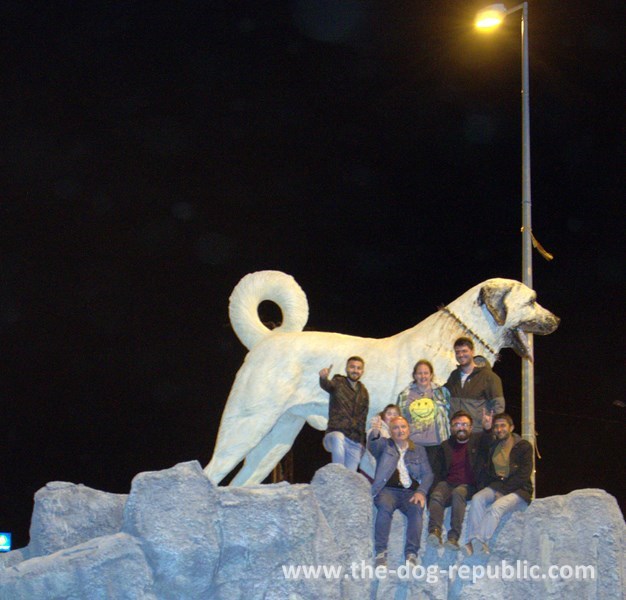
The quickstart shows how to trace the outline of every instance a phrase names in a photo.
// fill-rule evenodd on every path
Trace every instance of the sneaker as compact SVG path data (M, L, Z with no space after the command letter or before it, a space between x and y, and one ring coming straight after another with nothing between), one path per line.
M488 545L484 542L476 538L474 538L471 543L472 543L473 552L478 555L489 555L490 551Z
M408 553L406 557L406 564L411 567L414 567L418 565L418 558L416 554L414 553Z
M456 551L460 550L460 546L458 542L458 539L450 537L448 537L445 543L445 547L450 550L455 551Z
M384 551L376 554L375 561L375 565L376 567L383 566L387 567L387 553L388 552Z
M427 540L428 545L438 548L442 545L442 541L441 532L439 529L435 529L429 533Z

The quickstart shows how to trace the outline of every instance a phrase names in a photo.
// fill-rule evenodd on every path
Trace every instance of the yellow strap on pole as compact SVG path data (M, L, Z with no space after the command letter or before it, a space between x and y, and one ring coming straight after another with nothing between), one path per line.
M535 237L531 231L531 239L533 247L548 261L554 260L554 256L545 249ZM522 233L524 230L524 226L521 229Z
M531 236L533 247L538 250L539 253L548 261L549 261L553 260L554 256L543 248L543 246L542 246L531 232Z

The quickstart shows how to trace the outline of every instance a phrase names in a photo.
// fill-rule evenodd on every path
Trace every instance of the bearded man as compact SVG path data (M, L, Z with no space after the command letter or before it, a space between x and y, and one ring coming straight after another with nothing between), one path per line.
M482 424L484 429L482 433L472 433L473 417L467 412L460 410L453 414L450 421L451 435L438 449L438 453L434 461L433 470L435 479L429 501L429 522L427 544L440 548L442 541L442 535L444 511L447 506L451 506L451 526L447 533L446 547L452 550L460 550L459 541L467 503L480 487L483 476L485 462L491 439L491 415L483 413Z

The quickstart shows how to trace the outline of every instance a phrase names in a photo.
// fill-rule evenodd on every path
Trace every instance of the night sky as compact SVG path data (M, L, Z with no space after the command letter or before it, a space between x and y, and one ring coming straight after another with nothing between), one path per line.
M309 329L383 338L408 328L491 276L521 279L520 12L509 16L500 30L488 37L474 32L471 20L482 3L349 0L42 2L8 1L0 3L0 190L0 425L0 531L13 531L15 548L26 545L34 492L51 480L71 481L109 492L127 493L134 475L191 460L209 462L227 393L246 353L228 321L228 296L241 277L256 270L277 269L293 275L309 297ZM534 285L540 303L563 319L554 335L535 338L539 497L578 489L599 486L617 497L625 510L623 432L625 424L624 329L625 285L623 183L624 98L623 1L530 2L531 117L533 233L554 258L550 263L534 252ZM321 448L322 433L306 427L294 446L295 480L304 483L330 458ZM520 427L520 358L505 349L495 369L503 379L507 407Z

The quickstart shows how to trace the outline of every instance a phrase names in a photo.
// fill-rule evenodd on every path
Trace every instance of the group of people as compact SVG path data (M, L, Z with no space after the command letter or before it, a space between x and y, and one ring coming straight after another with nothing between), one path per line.
M432 363L422 358L415 364L412 382L399 395L395 404L389 404L371 420L371 429L366 434L369 394L361 380L365 367L363 358L353 355L346 362L346 376L336 374L329 380L332 365L319 371L320 386L330 394L328 427L323 442L333 461L356 471L364 455L376 467L371 491L377 510L374 535L376 566L386 565L388 540L394 511L399 510L407 517L405 560L412 565L417 565L424 510L428 507L428 544L437 547L443 546L444 509L451 506L450 526L446 533L445 547L451 550L462 550L467 557L475 553L489 554L488 543L503 516L528 506L532 496L533 447L515 433L513 419L506 413L501 381L484 358L475 355L472 339L461 337L453 343L458 367L453 370L444 386L435 386ZM459 543L468 500L471 504L467 520L467 542L462 548Z

